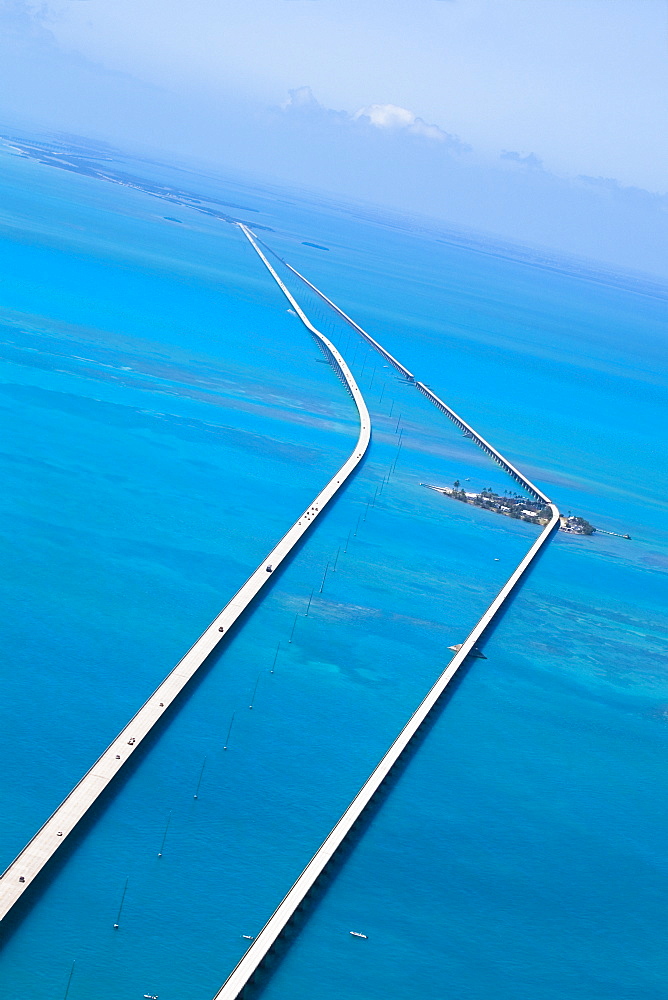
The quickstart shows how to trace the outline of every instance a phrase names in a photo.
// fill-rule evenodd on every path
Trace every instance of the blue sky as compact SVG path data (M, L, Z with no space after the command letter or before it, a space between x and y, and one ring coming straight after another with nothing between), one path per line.
M199 157L229 169L438 217L453 223L661 273L660 239L666 217L668 111L667 4L662 0L237 0L0 0L0 119L24 120Z

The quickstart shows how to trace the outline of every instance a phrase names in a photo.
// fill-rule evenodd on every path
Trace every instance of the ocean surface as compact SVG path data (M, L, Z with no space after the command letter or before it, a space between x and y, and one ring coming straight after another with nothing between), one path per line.
M665 291L654 282L389 216L199 170L131 159L105 150L99 160L155 186L174 185L252 225L269 246L311 279L548 493L561 508L630 538L558 534L485 644L486 660L473 660L252 989L262 1000L422 1000L425 996L474 1000L657 1000L665 994L667 877L665 767L668 721L667 465L662 437L666 403ZM3 657L0 708L0 868L16 854L349 454L358 434L354 405L236 226L188 206L21 155L0 144L0 423ZM141 1000L209 1000L294 880L383 753L537 534L537 528L443 498L421 483L516 489L509 479L287 272L281 272L308 315L348 358L372 413L374 440L362 468L258 602L9 919L0 956L2 1000Z

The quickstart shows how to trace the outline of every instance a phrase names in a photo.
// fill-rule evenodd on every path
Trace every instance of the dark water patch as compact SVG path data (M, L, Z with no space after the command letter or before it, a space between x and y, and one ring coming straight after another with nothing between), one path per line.
M106 426L173 436L183 441L201 444L223 443L242 451L306 465L322 464L324 455L321 450L304 445L292 444L263 435L187 417L143 410L125 405L34 387L0 384L0 392L9 398L25 404L39 406L82 419L101 423Z
M73 354L71 348L64 346L61 339L53 336L29 334L22 336L14 329L14 341L21 339L21 344L5 342L0 350L3 360L29 368L86 378L104 384L147 392L156 395L174 396L219 407L265 414L264 407L271 406L273 419L316 426L319 418L330 419L339 412L330 402L313 393L313 388L292 380L278 385L270 376L266 381L261 370L230 368L222 371L194 360L186 364L165 362L160 355L132 354L102 347L98 344L83 343L77 348L83 354Z

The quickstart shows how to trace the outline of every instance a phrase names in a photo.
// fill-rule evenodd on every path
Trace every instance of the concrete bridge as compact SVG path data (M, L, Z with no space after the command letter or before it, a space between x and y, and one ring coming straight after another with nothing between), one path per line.
M514 592L559 525L559 511L553 503L494 448L423 384L415 381L414 375L310 282L282 260L289 269L315 292L387 360L460 427L470 433L473 439L529 492L544 501L550 510L550 520L434 684L325 840L262 929L216 995L214 1000L237 1000L303 901L443 694L462 664L475 648L498 613ZM246 226L239 225L278 282L283 286L259 248L256 239Z
M310 322L260 248L259 242L245 225L238 225L307 329L312 334L357 404L360 423L359 438L350 457L281 539L206 630L0 877L0 920L5 916L26 890L175 699L270 578L267 567L277 568L360 463L369 445L371 429L370 415L354 378L339 351ZM529 492L546 503L552 515L548 523L426 695L309 863L276 909L216 995L215 1000L236 1000L240 995L300 905L447 688L464 661L470 655L499 611L507 602L559 524L559 512L549 499L482 437L376 341L294 268L290 268L398 371L465 432Z
M459 429L468 436L490 457L498 464L532 496L549 506L551 500L511 463L491 444L422 382L417 380L414 375L327 296L304 276L281 258L277 259L317 295L387 361L388 361L432 403L454 422Z
M361 461L368 447L371 434L370 416L354 377L337 348L312 325L257 246L258 253L299 317L315 339L354 399L358 411L360 426L358 440L349 458L275 546L175 667L31 839L0 877L0 921L4 918L67 838L100 795L110 784L144 739L271 577L268 567L275 571L341 488Z

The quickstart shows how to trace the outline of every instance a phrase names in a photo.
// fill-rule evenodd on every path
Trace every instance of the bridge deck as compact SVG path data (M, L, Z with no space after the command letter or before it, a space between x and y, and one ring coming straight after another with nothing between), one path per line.
M362 395L345 361L333 344L312 325L275 273L275 278L302 321L322 346L352 395L358 410L360 423L359 437L352 454L234 596L121 732L88 771L0 877L0 921L4 918L120 770L237 620L271 577L266 568L269 564L276 569L308 530L361 461L369 445L371 430L370 417Z
M214 1000L236 1000L322 872L438 701L452 679L497 613L516 587L559 523L558 510L552 505L553 517L534 544L423 700L397 738L358 793L333 829L216 995Z
M337 305L296 269L286 262L281 262L328 305L386 360L387 360L411 382L431 402L446 415L463 431L470 435L477 445L484 451L529 492L538 499L542 500L546 505L550 503L549 498L470 425L423 383L416 380L413 374Z
M531 492L543 499L550 510L551 516L548 523L425 697L330 833L269 919L215 996L214 1000L237 1000L288 923L400 757L430 713L465 660L480 640L489 625L520 583L525 574L559 525L559 512L556 506L495 449L463 421L422 383L416 383L417 387L448 416L461 424L471 433L478 444ZM292 267L285 265L331 306L408 379L413 380L413 375L320 291ZM240 226L278 282L284 286L261 252L247 227Z

